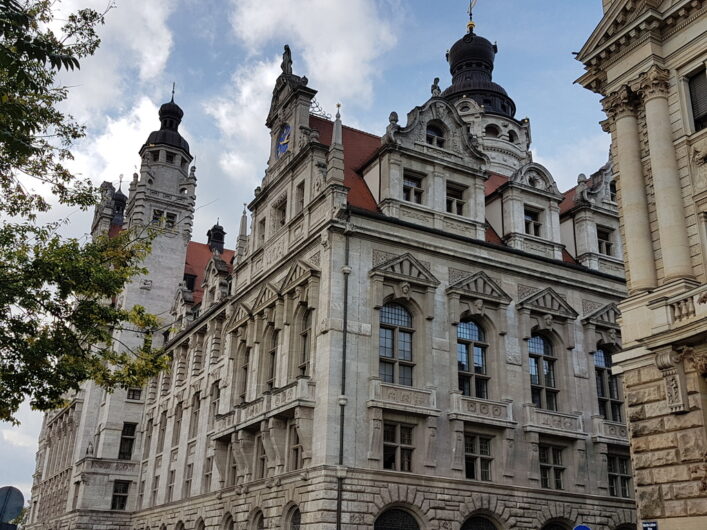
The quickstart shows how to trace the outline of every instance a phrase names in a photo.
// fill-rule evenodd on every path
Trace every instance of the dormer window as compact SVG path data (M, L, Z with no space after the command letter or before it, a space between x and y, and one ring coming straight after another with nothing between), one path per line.
M598 253L609 256L613 256L612 230L606 228L597 227Z
M406 173L404 176L403 189L403 198L405 201L412 202L416 204L422 204L423 198L423 177Z
M427 126L426 136L426 140L428 144L443 148L445 144L444 132L441 127L431 124Z
M467 188L463 186L449 182L448 181L446 191L446 212L457 215L464 215L464 207L466 203L464 196Z
M617 182L613 181L609 183L609 195L610 201L615 202L616 202L617 198L617 190L616 183Z
M526 207L524 210L525 232L526 234L538 237L540 237L541 233L540 212L536 210Z

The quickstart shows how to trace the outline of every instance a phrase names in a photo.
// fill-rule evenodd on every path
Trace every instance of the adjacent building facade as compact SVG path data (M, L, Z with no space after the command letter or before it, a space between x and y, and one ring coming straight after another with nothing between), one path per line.
M623 351L615 357L616 370L622 373L625 386L640 517L645 521L657 521L660 529L701 529L707 527L707 377L707 297L705 293L707 239L707 50L707 3L701 0L603 0L605 15L577 57L586 65L587 73L578 81L587 88L605 96L603 103L608 119L602 124L612 137L612 162L616 180L630 296L620 304Z
M515 102L491 79L497 47L469 27L447 54L453 82L444 92L435 80L429 99L409 112L404 126L394 111L382 137L353 129L312 111L315 92L294 70L287 46L267 119L272 146L266 174L241 221L234 252L224 249L225 229L215 224L205 245L190 241L196 181L189 148L177 129L183 113L172 101L160 108L161 128L142 146L142 168L131 183L128 197L106 185L104 202L97 210L94 228L102 232L154 222L163 226L145 276L130 284L119 304L141 303L171 323L163 339L173 364L144 388L105 394L90 382L65 409L47 415L42 432L33 492L30 528L48 530L101 528L178 530L191 529L519 529L570 530L579 523L606 530L636 529L623 392L611 360L621 348L618 304L625 295L615 189L610 165L578 181L578 186L563 195L548 170L531 159L529 119L515 119Z

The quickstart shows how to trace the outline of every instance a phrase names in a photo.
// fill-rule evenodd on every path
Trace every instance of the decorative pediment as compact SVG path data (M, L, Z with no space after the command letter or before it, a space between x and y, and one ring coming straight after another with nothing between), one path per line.
M519 309L525 309L533 312L556 316L565 319L576 319L578 314L558 293L551 288L547 288L539 292L531 295L517 304Z
M520 184L529 188L555 195L561 198L559 190L554 179L547 168L535 162L531 162L523 166L514 172L510 179L510 183Z
M610 303L600 308L589 315L582 320L583 324L593 324L597 326L619 329L618 318L622 315L616 303Z
M440 97L433 97L423 105L416 107L408 113L406 127L398 125L398 113L391 113L386 135L382 138L384 143L400 145L412 149L419 149L421 144L433 154L444 158L465 159L469 162L473 162L472 166L481 169L489 160L488 156L480 150L472 141L468 133L468 126L461 118L457 109L445 99ZM444 131L444 146L427 146L427 131L428 125L432 125Z
M410 253L407 253L387 261L377 266L371 270L370 276L381 276L392 279L409 282L415 284L436 287L440 282L421 262Z
M510 303L511 297L506 293L484 272L480 271L460 280L453 284L447 289L447 293L454 293L463 296L505 304Z
M252 313L250 308L243 302L239 302L235 304L234 310L226 326L226 329L232 329L238 326L252 317Z
M297 260L290 268L281 285L281 292L286 292L305 282L306 280L312 276L318 276L320 271L312 265L302 260Z
M255 299L253 304L253 308L256 312L262 308L271 304L279 297L279 293L276 287L268 282L264 284Z

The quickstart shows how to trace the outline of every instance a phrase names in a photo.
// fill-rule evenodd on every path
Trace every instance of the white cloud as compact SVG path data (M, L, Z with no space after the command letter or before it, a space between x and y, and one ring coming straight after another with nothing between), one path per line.
M603 166L608 161L609 145L609 136L600 132L594 135L582 137L572 144L568 142L556 147L562 150L552 152L534 148L533 153L534 160L548 168L555 179L560 190L564 191L577 185L577 176L581 173L589 175Z
M93 126L100 126L107 110L130 108L142 90L159 81L163 73L173 45L173 37L168 25L168 19L178 2L146 2L142 0L121 0L107 12L105 25L97 28L102 43L93 56L81 60L81 70L61 75L61 80L72 87L65 108L81 122ZM87 6L101 12L107 7L107 0L66 0L59 5L60 13L68 13Z

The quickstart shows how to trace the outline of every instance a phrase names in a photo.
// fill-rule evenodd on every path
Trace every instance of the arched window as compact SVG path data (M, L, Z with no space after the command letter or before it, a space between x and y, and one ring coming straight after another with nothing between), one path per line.
M204 521L200 519L197 523L195 527L195 530L205 530L205 525Z
M518 136L516 132L512 130L510 130L508 134L509 140L510 142L515 144L516 143L518 142Z
M486 137L497 138L500 134L500 130L497 126L493 124L490 124L485 127L485 135Z
M262 512L259 512L254 516L253 521L251 528L254 530L264 530L265 526L264 525L264 516Z
M396 383L401 385L412 386L413 382L413 326L412 317L408 310L399 304L390 303L381 307L379 339L379 375L382 381L388 383Z
M621 386L618 376L612 374L612 356L608 351L601 349L597 349L594 354L596 384L600 415L605 419L612 421L619 422L623 421L623 404Z
M229 514L227 514L221 526L222 530L234 530L235 528L234 522L232 516Z
M459 322L457 329L457 359L459 388L463 395L486 399L488 398L488 387L487 364L486 358L487 348L483 331L474 321Z
M174 415L174 419L172 435L172 447L178 446L181 433L181 429L183 413L183 404L181 401L176 404Z
M287 517L287 522L285 528L287 530L300 530L301 526L301 513L298 507L294 506L290 510Z
M496 526L488 519L485 517L479 516L475 516L470 518L462 525L461 530L496 530Z
M301 318L299 336L299 355L296 375L301 376L305 376L309 375L309 367L311 350L312 336L312 310L307 310Z
M557 396L558 392L556 388L555 365L556 361L551 342L545 337L540 335L534 334L528 342L529 356L529 366L531 385L532 402L536 407L551 410L557 410Z
M443 148L445 144L444 132L441 127L433 124L428 124L426 131L426 140L428 144Z
M420 527L415 518L408 512L404 510L396 508L385 510L376 520L374 526L374 530L419 530Z
M175 527L175 530L185 530L185 527L183 522L181 521L179 521Z

